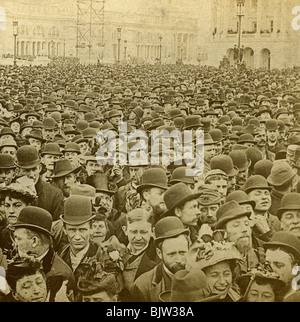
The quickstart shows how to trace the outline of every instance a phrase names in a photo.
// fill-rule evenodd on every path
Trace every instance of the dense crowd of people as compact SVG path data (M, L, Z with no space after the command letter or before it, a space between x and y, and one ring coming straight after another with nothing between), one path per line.
M47 67L0 67L0 301L5 302L267 302L300 301L297 266L300 262L300 76L298 68L279 70L255 70L205 67L186 65L86 66L75 63L66 65L58 63ZM169 147L165 140L174 131L183 137L187 130L191 135L191 157L178 153L184 150L183 142L171 137ZM203 171L195 171L197 157L202 159ZM128 137L120 134L120 125L125 123ZM203 143L198 142L198 129L203 131Z

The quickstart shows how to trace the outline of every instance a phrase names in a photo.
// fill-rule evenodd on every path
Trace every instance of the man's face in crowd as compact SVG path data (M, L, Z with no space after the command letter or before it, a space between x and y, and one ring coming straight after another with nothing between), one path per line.
M211 227L213 227L217 221L217 217L216 215L217 211L219 208L219 204L214 204L205 206L200 205L199 207L200 213L200 220L202 224L207 224Z
M169 271L174 274L179 271L185 269L189 247L187 238L183 235L179 235L178 237L166 239L163 241L161 250L157 249L158 256L161 258L164 264Z
M93 175L98 171L99 171L103 172L103 168L101 164L100 164L96 161L88 161L86 165L86 169L88 176L92 176Z
M116 126L120 125L119 124L122 120L122 119L121 115L117 115L119 116L115 116L111 118L109 119L111 120L109 120L112 125Z
M231 176L233 177L228 177L228 187L227 192L228 194L233 191L236 190L236 176Z
M10 196L6 196L5 198L4 207L7 223L11 225L16 223L20 213L22 209L24 209L27 205L23 200L19 199L11 198Z
M84 249L88 244L90 240L90 236L92 231L90 224L90 222L88 222L78 226L66 224L65 231L73 253L76 253Z
M42 157L42 162L45 166L48 171L52 171L54 170L54 166L55 162L57 162L59 160L59 156L47 154Z
M27 234L27 232L26 228L16 228L14 235L15 244L17 248L19 256L22 257L29 257L29 252L33 252L36 245L36 243L35 236L31 237Z
M0 167L0 184L5 184L5 186L6 186L10 185L14 177L15 171L14 169L1 169Z
M164 198L165 190L158 188L151 188L144 192L144 196L146 200L152 208L154 214L159 215L163 214L166 210L166 206L164 200Z
M266 133L268 141L268 143L275 144L277 141L279 135L279 131L277 130L267 130Z
M108 213L109 215L113 208L113 202L114 198L113 195L107 194L109 193L101 192L96 192L96 199L98 200L97 204L98 202L97 206L106 209L107 215Z
M231 220L227 223L225 229L227 233L228 239L228 241L236 243L238 250L242 253L250 248L252 243L251 237L252 231L250 224L250 222L247 216L244 216L239 218Z
M63 177L54 179L55 181L55 185L61 190L62 190L64 197L66 197L66 198L70 196L70 193L71 187L75 185L76 181L76 174L72 173L68 175Z
M29 145L34 146L39 152L42 146L42 142L38 140L33 138L30 138L28 139Z
M20 131L20 124L17 122L13 122L11 125L11 130L16 134L18 134Z
M265 130L262 128L261 128L256 131L254 139L258 147L264 147L266 144L267 138Z
M55 130L53 129L44 129L42 130L43 134L43 138L47 140L48 141L53 141L55 134Z
M267 284L261 285L254 281L251 286L248 293L247 298L247 302L253 303L258 302L275 302L275 294L273 288L271 284Z
M212 189L216 189L220 195L222 200L225 200L227 195L228 186L228 182L227 179L224 179L220 178L216 180L211 180L210 183L207 184L210 185Z
M144 167L129 167L129 171L131 182L137 185L141 182L140 181L142 175L144 171Z
M1 149L1 153L6 154L7 154L11 155L14 159L15 161L16 159L16 154L17 152L15 147L6 146Z
M69 133L65 135L66 142L71 142L75 136L75 134L73 133Z
M30 169L27 169L19 168L19 175L22 176L27 176L28 178L33 180L33 181L35 185L38 181L40 176L41 166L39 165L36 166Z
M216 154L216 147L213 143L213 145L204 145L204 160L208 162L210 162L210 161Z
M279 275L280 279L284 281L287 285L289 287L291 287L291 283L294 276L292 273L293 268L295 264L292 259L291 255L287 252L283 250L274 248L276 249L267 249L266 252L266 261L271 267L275 273Z
M105 240L107 233L108 229L107 231L106 221L94 220L92 222L92 227L91 240L97 242L95 243L100 244Z
M30 116L27 118L27 122L31 125L33 125L34 122L38 120L37 119L35 116Z
M175 209L175 214L180 218L182 222L185 227L196 226L197 226L198 221L200 214L199 208L198 205L198 200L192 200L185 203L182 209L178 208Z
M249 170L247 167L247 169L242 171L240 170L237 176L237 184L239 187L243 186L248 178L249 174Z
M212 266L211 266L204 269L207 280L208 288L211 292L213 294L224 294L232 285L233 278L232 273L229 262L227 261L223 261Z
M260 213L264 213L268 211L270 209L271 205L271 196L269 190L265 189L254 189L248 193L249 199L255 201L256 205L255 208L255 212Z
M102 291L95 294L89 295L83 295L83 302L93 303L97 303L106 302L104 303L111 302L117 302L117 296L110 296L106 291Z
M78 144L80 148L81 154L83 154L88 151L89 147L87 142L82 142Z
M283 231L287 231L292 233L296 235L296 237L300 238L300 211L298 210L287 210L282 213L281 222L281 226Z
M64 155L65 159L69 160L69 161L71 164L73 168L77 168L80 164L80 158L78 153L76 152L65 152Z
M124 232L127 237L133 253L135 253L139 252L148 246L150 239L152 236L152 227L151 223L150 223L145 220L141 220L143 221L137 221L132 223L128 223L126 224L128 225L123 227Z

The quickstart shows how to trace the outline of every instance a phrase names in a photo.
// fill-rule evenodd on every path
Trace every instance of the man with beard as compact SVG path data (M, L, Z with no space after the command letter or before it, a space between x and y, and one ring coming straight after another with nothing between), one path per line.
M142 208L150 212L154 219L154 223L158 222L161 218L162 214L164 214L167 209L164 200L164 196L165 192L168 188L168 179L166 173L167 172L160 168L151 168L144 171L144 172L141 178L141 184L137 187L137 191L140 195L142 200L142 204L141 208Z
M251 164L251 160L246 155L245 151L241 150L235 150L229 153L229 155L233 161L233 165L237 167L239 171L236 178L236 190L240 189L245 183L249 176L249 168Z
M51 178L52 179L51 184L61 190L65 198L69 198L70 194L71 187L75 185L76 181L76 174L80 171L81 167L76 168L74 169L71 164L68 160L63 159L56 162L55 161L53 175Z
M281 202L280 207L277 212L277 215L281 223L282 230L285 231L293 233L297 238L300 238L300 194L298 193L289 193L282 198Z
M276 120L272 120L272 119L266 121L266 131L267 143L266 147L267 149L275 154L284 149L284 146L279 144L278 140L279 134L278 125L278 121Z
M262 176L258 175L254 175L248 179L245 183L244 187L244 191L248 194L249 199L255 202L254 214L251 218L254 224L253 231L253 235L260 239L268 242L274 233L281 230L280 222L276 216L272 215L269 211L271 207L271 195L272 187L268 186L267 180Z
M10 185L13 180L15 173L16 165L14 164L14 160L12 156L8 154L2 154L1 152L0 157L0 186L3 187Z
M246 211L239 205L237 201L231 200L220 207L217 213L218 220L215 229L218 230L223 229L226 233L226 240L230 242L234 242L237 248L241 254L243 258L243 265L241 265L242 272L247 272L251 268L256 266L262 259L260 257L261 252L258 251L259 247L258 241L252 234L251 222L249 217L251 216L251 212Z
M38 197L37 206L46 210L52 215L53 221L57 220L63 211L63 194L60 189L57 188L50 184L43 181L40 175L41 169L41 161L38 155L36 148L32 146L26 145L19 148L17 152L17 159L16 164L18 168L18 177L28 176L27 177L33 180Z
M171 290L172 279L175 273L181 270L185 269L189 246L189 229L185 228L182 222L179 218L172 216L161 219L155 226L155 244L157 253L162 262L151 270L143 274L134 282L130 288L130 292L135 302L159 302L159 295L163 292Z
M60 159L61 153L59 145L55 143L49 143L45 145L44 149L41 154L41 161L44 166L45 169L43 174L41 174L42 181L49 182L51 177L53 176L54 168L54 164Z
M212 189L217 191L220 196L220 203L224 205L226 197L227 196L228 184L228 177L224 171L217 169L208 172L205 177L204 182L207 185Z
M265 129L260 127L255 130L255 134L254 137L256 144L256 146L262 154L263 158L269 160L273 162L275 159L275 154L271 152L267 149L266 142L267 144L267 138Z

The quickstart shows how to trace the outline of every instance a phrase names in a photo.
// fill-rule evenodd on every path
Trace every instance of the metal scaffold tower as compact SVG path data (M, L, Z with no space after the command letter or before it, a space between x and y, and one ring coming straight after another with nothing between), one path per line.
M105 0L77 0L77 24L76 22L77 30L76 56L82 62L95 62L103 60L104 36L104 8Z

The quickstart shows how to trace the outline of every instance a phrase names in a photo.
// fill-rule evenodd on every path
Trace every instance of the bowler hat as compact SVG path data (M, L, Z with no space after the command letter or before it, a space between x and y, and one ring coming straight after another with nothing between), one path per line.
M231 158L227 155L222 154L212 158L210 162L211 170L218 169L219 169L225 172L227 176L231 177L237 175L239 171L238 168L233 165L233 162Z
M80 146L77 143L73 142L68 142L63 150L63 153L70 152L74 152L78 154L81 154Z
M14 147L17 151L18 147L18 146L16 142L13 138L7 138L5 139L0 141L0 149L2 149L4 147Z
M26 139L32 138L40 141L43 143L47 141L47 140L42 137L42 132L39 130L34 130L34 129L29 133L31 134L27 134L26 137L25 135Z
M170 181L170 184L174 184L182 182L188 184L194 184L195 182L193 176L188 176L187 173L187 171L191 170L189 168L184 166L179 166L181 167L176 168L172 173Z
M61 159L54 163L54 170L53 174L52 179L60 178L68 175L72 173L76 173L80 171L81 169L81 167L73 168L69 160L63 159Z
M169 188L166 192L164 196L164 200L168 210L165 212L164 216L166 216L171 215L173 210L177 207L189 201L197 199L200 195L200 193L192 193L191 189L185 184L181 182L174 185Z
M165 190L169 189L168 188L168 180L166 172L163 169L159 168L152 168L145 170L141 178L141 183L137 188L137 192L140 193L145 189L150 188L159 188Z
M250 217L251 213L251 212L244 211L238 203L237 201L232 200L227 202L218 209L217 214L217 223L215 228L218 229L222 229L224 228L226 223L232 220L245 216Z
M0 153L0 169L15 169L16 167L15 163L14 165L14 160L12 156L8 154L6 154Z
M266 123L266 130L273 131L277 130L278 128L278 122L277 120L269 119L271 120L267 120Z
M166 291L160 294L159 298L161 302L191 302L200 301L208 296L207 285L207 280L206 276L203 271L196 269L189 270L181 270L175 273L172 280L172 285L170 291Z
M75 185L71 187L70 192L70 196L77 195L93 198L97 197L96 196L96 189L90 185L88 184L78 184L80 185Z
M274 164L271 170L271 172L267 179L268 183L273 186L280 186L290 181L296 176L297 172L297 170L292 168L288 163L284 162L280 162Z
M155 228L155 243L156 245L161 241L165 239L172 238L174 238L182 234L189 236L190 232L188 228L185 228L181 220L177 217L173 216L169 216L161 219L156 223Z
M46 144L41 154L41 156L48 155L61 156L62 154L60 150L60 148L58 144L56 143L49 143L47 144Z
M112 110L109 112L109 119L117 116L121 116L121 112L116 109Z
M260 150L256 147L250 147L245 151L247 156L251 161L251 165L250 168L253 169L253 168L256 163L257 162L263 159L263 156Z
M279 247L285 249L296 257L296 260L299 261L300 259L300 241L294 234L290 232L280 231L281 232L277 232L272 236L271 240L263 244L263 247L266 249L275 248Z
M254 175L247 179L243 187L243 192L244 190L247 194L253 190L259 189L263 190L267 190L271 191L272 189L273 188L269 186L267 180L263 176L259 175Z
M202 127L201 121L201 117L198 115L189 115L185 117L185 124L184 129L186 130L195 127L199 128Z
M271 160L267 160L267 159L265 160L261 160L257 162L254 166L254 174L257 175L261 175L267 179L268 176L270 175L272 167L273 167L273 163Z
M282 215L286 210L300 210L300 193L290 193L288 194L287 194L282 198L280 203L280 207L277 211L277 215L280 220Z
M251 160L247 158L245 151L240 150L236 150L229 153L229 155L233 161L233 165L237 167L240 170L238 171L243 171L247 170L250 166L251 164Z
M27 228L34 231L38 231L44 233L51 236L52 218L51 214L46 210L38 207L28 206L21 210L20 214L17 221L13 226L15 228Z
M238 202L238 204L242 205L246 204L250 204L254 210L256 205L255 201L251 200L250 199L248 195L243 191L239 190L236 191L234 191L229 194L226 199L226 202L233 200L237 202Z
M61 220L66 224L68 224L76 226L81 225L95 218L95 215L92 214L92 205L91 201L88 197L76 195L75 196L71 196L67 198L64 204L64 214L60 216Z
M36 167L40 162L40 158L38 156L38 152L36 148L32 146L28 145L26 145L19 148L16 155L17 159L16 164L19 168L27 169L31 169Z
M69 126L64 127L63 131L65 135L71 134L78 135L81 133L75 129L74 128L72 125L67 125Z
M44 129L48 130L52 130L56 129L57 125L56 121L51 117L46 117L48 118L44 118L43 123L43 125Z
M0 138L3 136L8 135L12 136L15 140L16 136L14 132L13 132L11 128L4 127L4 129L3 127L0 133Z
M223 132L219 129L213 129L209 131L209 133L211 136L213 140L213 141L218 142L222 141L223 139Z
M246 143L256 143L252 134L248 133L244 133L246 134L243 134L239 137L238 142L239 143L241 144Z

